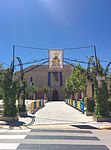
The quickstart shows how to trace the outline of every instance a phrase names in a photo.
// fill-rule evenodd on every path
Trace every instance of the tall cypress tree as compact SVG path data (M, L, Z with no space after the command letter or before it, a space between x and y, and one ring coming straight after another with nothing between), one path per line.
M17 91L16 93L17 88L16 81L13 81L11 71L10 69L5 69L7 70L4 70L2 83L3 91L4 107L4 116L9 117L13 117L17 116L16 101Z

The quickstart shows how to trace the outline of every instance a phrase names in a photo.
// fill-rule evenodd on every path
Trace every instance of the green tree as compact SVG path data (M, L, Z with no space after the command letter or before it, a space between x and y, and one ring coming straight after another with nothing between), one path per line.
M35 95L37 92L37 88L34 86L30 86L27 82L26 85L26 89L25 87L26 91L26 98L29 98L32 94L33 99L35 99Z
M96 102L95 109L95 115L98 117L107 117L109 115L108 108L108 97L109 99L108 89L106 81L102 81L102 85L100 89L97 84L95 87L95 98Z
M1 64L0 65L0 100L3 99L3 90L2 86L3 76L3 68Z
M70 78L66 80L64 89L68 92L70 93L74 92L72 93L80 92L78 91L83 92L86 90L86 75L85 71L80 65L79 63L77 66L73 68L73 72L70 77Z
M66 79L65 85L64 88L63 87L65 97L68 97L66 98L70 97L71 93L72 95L73 89L72 91L73 87L73 84L71 78L70 78Z
M0 73L0 99L3 99L3 92L2 83L3 75L1 74L3 74L1 70Z
M14 82L12 77L11 70L9 69L7 69L3 71L2 78L2 84L3 92L3 96L4 102L3 100L4 104L4 116L13 117L17 116L16 100L17 98L17 84L15 80Z
M108 103L109 95L108 91L107 80L108 76L106 68L104 69L101 65L99 60L98 58L97 64L93 66L92 66L91 70L91 74L93 79L94 85L94 92L95 108L95 115L98 117L105 117L109 115L108 110ZM104 80L102 79L104 76Z
M3 90L1 86L0 88L0 100L4 99L3 98Z
M73 91L74 92L84 92L86 89L86 73L84 69L79 65L81 64L78 64L77 67L76 66L73 70L72 76L71 74L71 78L73 85L73 89L72 87Z
M110 86L109 84L110 93L109 98L110 96L110 102L111 100L111 74L110 77L109 81L110 83L109 82Z

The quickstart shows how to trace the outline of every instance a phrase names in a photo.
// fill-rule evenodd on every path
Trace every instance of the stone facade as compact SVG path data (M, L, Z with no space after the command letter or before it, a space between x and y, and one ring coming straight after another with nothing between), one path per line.
M36 66L31 66L25 69L24 72L27 72L24 74L24 78L30 85L31 86L37 87L39 88L48 87L48 100L63 100L64 98L64 96L62 90L64 84L66 79L70 76L73 70L73 67L69 65L64 65L64 68L62 70L54 71L50 70L48 67L48 65L45 65L38 67L34 69L32 69Z
M47 87L48 89L48 95L47 93L48 100L62 100L64 99L63 88L65 82L67 78L69 78L73 70L73 67L70 65L64 65L64 68L61 70L57 70L53 71L49 69L48 65L44 65L36 68L34 69L32 69L36 66L34 65L29 67L25 69L24 70L25 74L24 75L24 79L28 82L30 86L32 86L43 89L41 88ZM75 95L71 98L79 99L85 96L89 97L87 98L92 98L94 95L94 86L92 81L91 80L87 80L86 85L86 90L85 92L80 94L80 92L76 93L73 94ZM109 86L109 81L107 81L108 85L108 89L110 93ZM36 93L35 98L39 97L38 96ZM42 96L43 98L43 93Z

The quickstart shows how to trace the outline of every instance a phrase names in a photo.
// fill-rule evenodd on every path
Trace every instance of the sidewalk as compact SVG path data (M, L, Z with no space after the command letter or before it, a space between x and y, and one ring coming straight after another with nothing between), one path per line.
M69 125L67 124L71 125L76 126L76 125L85 126L86 128L91 126L92 127L102 129L111 129L111 123L109 122L97 122L93 121L93 120L92 116L87 116L79 111L68 105L64 102L63 101L61 102L49 102L45 104L45 107L39 110L35 113L35 123L34 121L33 126L46 125Z
M111 123L109 122L94 122L92 118L92 116L87 116L79 111L66 104L66 103L62 101L60 102L47 102L43 108L37 111L34 115L29 113L27 117L20 117L18 122L14 122L10 124L7 124L7 122L1 121L0 122L0 128L4 127L5 126L30 126L30 128L33 124L33 126L48 125L70 125L75 126L79 125L79 127L83 127L83 126L87 128L88 127L92 127L102 129L111 129Z

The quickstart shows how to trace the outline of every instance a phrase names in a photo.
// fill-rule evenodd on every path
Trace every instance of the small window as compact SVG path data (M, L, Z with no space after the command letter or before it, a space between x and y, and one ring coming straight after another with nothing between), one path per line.
M30 82L34 81L33 80L33 77L30 77Z

